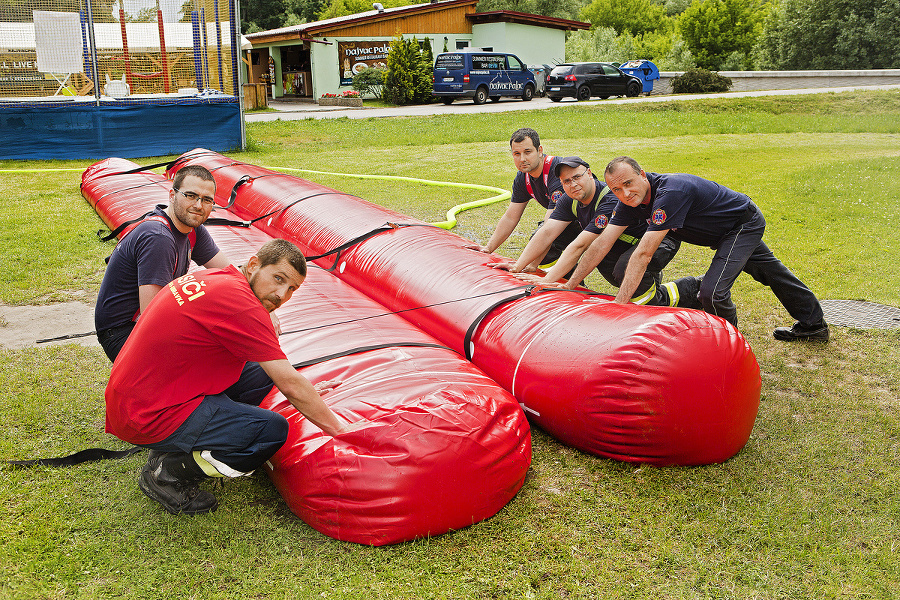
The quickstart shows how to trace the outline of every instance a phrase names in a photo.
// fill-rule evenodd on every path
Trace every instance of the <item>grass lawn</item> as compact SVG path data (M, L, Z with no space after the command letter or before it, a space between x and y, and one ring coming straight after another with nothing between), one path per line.
M827 346L775 342L770 331L792 321L769 290L742 276L734 289L741 327L761 365L763 389L759 415L747 447L726 463L692 468L657 468L602 459L571 450L535 429L532 467L521 493L493 518L458 532L390 547L371 548L326 538L292 515L262 472L216 489L221 508L210 516L173 518L142 495L135 482L143 457L57 469L16 470L0 466L0 598L252 598L257 599L340 598L895 598L900 590L900 330L833 329ZM749 194L767 216L767 245L823 299L861 299L900 307L899 234L900 90L621 106L578 106L511 114L248 124L250 148L234 157L255 164L344 173L370 173L508 187L515 172L508 151L508 135L522 125L536 128L549 154L583 156L599 173L611 157L629 153L649 171L695 173ZM78 171L0 173L0 265L0 303L35 304L95 297L111 245L96 240L102 224L80 195ZM99 348L68 346L0 352L0 460L56 456L92 446L126 447L103 431L103 394L110 365ZM440 221L452 205L485 197L488 192L322 175L308 178L425 220ZM484 243L505 207L504 202L460 214L456 233ZM713 251L686 245L666 271L666 279L703 272ZM524 246L542 211L532 209L500 252L515 258ZM90 161L0 161L0 169L84 168ZM595 274L587 282L600 292L613 290Z

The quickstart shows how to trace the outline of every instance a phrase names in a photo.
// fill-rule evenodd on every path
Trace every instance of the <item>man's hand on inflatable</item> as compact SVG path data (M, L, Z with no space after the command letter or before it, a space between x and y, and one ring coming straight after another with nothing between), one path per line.
M323 395L331 391L343 382L336 380L328 380L313 384L314 388L319 395Z

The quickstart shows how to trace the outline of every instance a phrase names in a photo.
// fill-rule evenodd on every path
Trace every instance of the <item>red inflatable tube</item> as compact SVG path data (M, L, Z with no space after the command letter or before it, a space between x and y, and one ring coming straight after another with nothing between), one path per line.
M761 383L757 361L744 337L726 321L699 311L592 302L579 292L541 291L528 295L528 288L511 275L488 267L484 255L464 248L466 239L356 198L298 178L240 162L201 148L180 157L170 172L186 164L201 164L212 170L217 180L219 204L233 203L232 210L269 234L297 240L310 255L319 255L348 244L346 249L316 261L361 291L451 347L466 354L482 370L515 395L534 422L557 439L582 450L615 459L664 465L691 465L721 462L736 454L747 442L758 410ZM394 228L388 222L414 226Z
M317 530L336 539L381 546L463 528L493 515L514 497L522 485L530 463L531 449L528 423L514 398L468 361L412 325L322 269L310 267L306 282L278 312L283 333L280 341L289 359L310 381L339 380L343 382L324 399L337 414L350 421L366 421L360 429L334 438L326 435L300 415L276 389L261 405L284 415L290 423L288 441L266 465L267 472L292 511ZM124 160L112 159L92 165L83 175L81 192L111 229L150 210L156 203L166 203L172 183L153 173L120 174L138 166ZM236 263L242 263L271 237L257 228L208 226L219 247ZM219 209L212 216L236 220L235 216Z

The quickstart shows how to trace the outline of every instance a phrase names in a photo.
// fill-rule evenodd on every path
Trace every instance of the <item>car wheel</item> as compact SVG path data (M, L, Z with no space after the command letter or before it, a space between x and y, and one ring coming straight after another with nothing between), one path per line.
M642 85L636 82L632 81L628 85L626 89L626 95L629 97L635 97L639 95L642 90Z
M453 103L454 102L454 98L452 97L444 97L443 96L442 101L445 105L449 105Z
M576 99L579 101L584 101L589 100L591 95L589 87L586 85L579 87L576 94Z
M534 95L534 87L528 83L524 88L522 96L522 101L529 101L533 99Z
M473 100L476 105L480 105L485 103L488 98L488 93L486 87L479 87L476 91Z
M553 102L559 102L561 101L561 97L558 97L550 96L550 100Z

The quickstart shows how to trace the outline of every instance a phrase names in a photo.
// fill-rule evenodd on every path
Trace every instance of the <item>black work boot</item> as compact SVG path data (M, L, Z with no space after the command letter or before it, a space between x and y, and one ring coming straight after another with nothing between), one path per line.
M679 293L679 298L676 306L686 308L698 309L702 310L703 307L698 298L701 284L703 278L690 276L677 279L673 282L677 288Z
M807 327L802 325L798 322L789 328L784 327L776 328L773 333L774 338L781 341L802 341L825 342L829 341L829 326L823 321L819 324Z
M210 493L199 489L198 484L208 477L189 453L167 453L151 451L148 461L143 468L139 480L139 487L144 494L158 502L170 513L191 515L207 513L216 510L218 503L215 497Z

